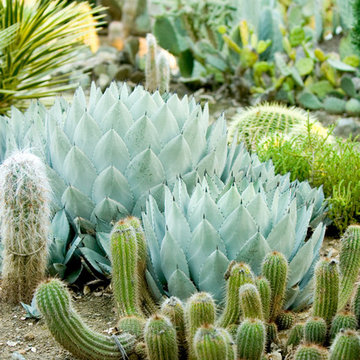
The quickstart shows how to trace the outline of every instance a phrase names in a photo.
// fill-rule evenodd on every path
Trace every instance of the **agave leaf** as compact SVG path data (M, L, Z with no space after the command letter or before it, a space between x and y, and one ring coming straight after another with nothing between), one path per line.
M71 143L75 142L74 141L73 137L74 137L75 130L81 118L83 117L84 113L86 107L85 106L79 98L76 93L74 97L74 99L71 105L68 113L65 119L64 126L64 131L68 138ZM54 113L61 114L61 113L62 112L58 111Z
M160 302L162 298L162 295L158 286L151 274L147 269L145 272L146 281L148 286L150 290L152 295L156 301Z
M247 263L251 268L253 272L258 276L261 272L261 263L263 258L264 260L265 255L271 251L271 249L263 236L259 231L250 238L248 240L241 248L238 252L235 257L236 261L243 262Z
M137 86L130 94L127 98L123 100L128 109L129 109L140 99L144 96L145 92L144 87L142 86ZM140 109L144 109L146 108L140 105ZM143 115L145 111L142 111L144 112L140 115ZM135 118L134 118L135 120L137 119Z
M144 92L144 94L139 98L135 102L131 107L130 110L134 120L137 121L140 117L147 116L151 118L157 111L158 110L158 106L157 105L151 96L149 92Z
M82 240L82 237L79 236L75 238L66 254L64 261L65 266L68 262L69 262L73 255L75 251L78 247Z
M188 277L179 269L177 269L172 275L168 282L168 287L169 291L172 295L177 297L181 300L185 300L188 298L197 291L196 287L194 285Z
M190 198L189 194L188 194L186 185L184 181L180 178L175 183L174 187L173 192L172 192L175 199L176 203L178 203L183 210L185 216L187 215Z
M191 278L194 279L195 284L199 284L200 278L200 271L205 261L215 250L219 249L222 253L226 254L226 249L224 243L220 237L216 229L211 223L204 218L194 230L192 234L189 249L189 265L191 273Z
M203 176L205 172L210 173L210 174L215 172L216 162L216 151L214 150L202 158L198 164L196 169L199 175L202 176Z
M63 204L61 200L63 194L66 188L66 186L64 182L61 177L57 174L55 170L54 170L48 166L46 166L46 174L50 184L52 191L52 211L56 211L61 209L63 208Z
M164 216L160 211L158 207L157 203L154 198L150 195L146 205L146 213L150 217L151 217L149 220L151 225L155 232L156 238L162 240L165 235L165 220Z
M113 129L117 132L119 136L123 136L134 123L131 113L123 103L119 101L115 102L110 108L105 110L105 115L103 115L99 124L103 131L107 131L109 129Z
M169 108L176 120L180 129L183 129L183 126L186 120L188 119L189 115L189 109L187 103L188 102L181 102L178 97L177 94L175 94L171 96L167 102Z
M70 150L65 158L63 168L65 178L70 185L80 189L89 197L91 197L93 184L97 176L96 170L88 158L77 146L73 146Z
M165 178L165 173L162 165L160 161L153 152L150 148L145 150L133 158L127 168L126 173L127 178L133 193L136 198L138 198L149 190L153 187L163 182Z
M56 238L64 240L64 242L65 246L70 234L70 227L64 209L63 209L59 211L58 211L52 220L51 225L51 231L54 238ZM65 248L64 249L63 253L65 253Z
M296 299L300 292L300 287L296 284L292 287L287 289L286 293L285 298L284 308L287 309L294 303Z
M241 200L241 197L234 183L229 190L223 195L222 195L220 199L218 200L217 205L222 214L224 218L227 218L238 206Z
M101 172L94 182L93 189L92 198L96 204L104 199L109 198L115 200L119 203L122 204L122 208L126 209L126 213L130 213L132 209L134 204L134 200L127 180L122 173L113 166L109 166L108 168Z
M260 228L262 234L266 237L268 236L271 229L271 214L263 195L258 193L252 201L248 204L247 209L257 224Z
M73 219L79 216L86 219L90 220L91 215L93 210L95 206L92 202L88 197L73 186L69 186L64 192L62 196L61 200L64 205L67 212Z
M239 205L237 209L236 209L226 218L219 231L221 237L225 243L227 251L227 255L230 259L234 259L241 248L257 231L257 226L254 220L250 214L247 210L243 205Z
M179 133L179 127L176 120L167 103L164 103L158 111L151 117L151 121L152 121L157 131L161 144L165 144Z
M88 248L82 247L80 250L82 254L95 270L99 272L99 273L107 276L111 274L111 266L110 261L96 252Z
M103 200L96 205L90 218L92 222L96 223L98 218L106 223L110 224L120 219L129 215L128 210L120 203L112 199L108 198L104 198Z
M208 256L203 265L200 271L199 280L199 290L211 293L215 300L219 302L223 300L224 297L225 285L224 275L228 267L229 263L228 259L220 250L216 249L215 251Z
M189 269L188 265L187 260L183 251L175 239L171 235L169 231L166 231L165 237L163 239L161 246L160 252L161 262L161 266L166 279L168 282L175 270L179 269L189 278Z
M104 116L113 105L114 104L116 99L110 88L107 88L104 93L101 97L97 102L94 108L94 109L91 113L92 116L99 125L101 123Z
M100 245L102 249L105 253L108 258L112 257L111 256L110 241L110 237L109 233L101 232L96 232L96 239L97 241Z
M126 168L130 161L130 155L126 146L123 140L114 129L111 129L104 134L96 145L93 156L93 162L99 173L110 166L114 166L116 168L121 172L125 172Z
M151 121L148 116L144 115L137 120L129 129L126 133L124 140L126 144L131 157L132 157L150 147L155 154L160 153L161 145L158 139L159 136L155 127Z
M256 196L256 192L254 187L254 183L252 182L250 182L245 190L243 191L241 195L243 203L244 203L247 207L249 203L254 200Z

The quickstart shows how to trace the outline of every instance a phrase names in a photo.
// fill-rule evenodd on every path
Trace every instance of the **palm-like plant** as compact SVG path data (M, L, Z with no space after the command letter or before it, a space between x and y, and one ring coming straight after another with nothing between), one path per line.
M72 61L75 54L83 44L82 37L91 30L93 23L89 24L89 15L93 15L93 20L100 18L99 12L101 8L93 8L88 12L84 11L81 3L75 3L67 4L60 0L34 0L30 1L24 0L0 0L0 59L0 113L6 112L12 104L16 102L18 107L23 105L24 100L32 98L48 97L74 86L65 84L68 75L54 76L55 71L61 66Z

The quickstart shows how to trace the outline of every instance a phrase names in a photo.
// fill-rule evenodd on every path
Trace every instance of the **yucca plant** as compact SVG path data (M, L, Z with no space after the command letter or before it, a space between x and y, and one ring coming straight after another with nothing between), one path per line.
M285 189L278 183L270 185L269 182L262 184L260 179L255 182L245 176L239 181L233 176L223 183L219 177L206 175L204 179L198 183L193 191L188 191L182 178L177 181L172 191L164 185L165 199L165 208L162 212L157 206L155 199L151 195L142 217L152 265L150 269L160 291L184 299L198 290L209 292L220 302L225 286L224 274L230 261L234 260L248 263L256 275L260 274L263 257L272 250L282 252L289 263L289 274L286 307L297 307L305 304L310 300L312 293L311 281L314 266L319 256L319 251L326 228L321 222L316 228L311 237L307 240L307 233L314 206L313 202L301 204L300 197L293 193L291 186Z
M74 2L70 4L60 0L35 0L31 1L23 0L0 0L0 44L3 37L7 40L0 50L1 55L0 70L0 113L5 113L14 104L21 107L27 99L52 96L59 92L73 87L73 85L66 85L68 75L54 76L55 72L60 66L70 63L83 44L83 37L91 31L93 23L89 25L89 16L93 15L94 22L99 16L100 7L84 11L83 4ZM16 32L11 31L16 28Z

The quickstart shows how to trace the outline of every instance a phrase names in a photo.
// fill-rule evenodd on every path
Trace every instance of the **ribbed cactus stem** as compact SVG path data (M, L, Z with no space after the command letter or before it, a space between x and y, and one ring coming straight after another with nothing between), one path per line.
M330 349L330 360L360 360L360 342L358 334L352 330L345 330L339 332L336 337Z
M187 339L189 355L189 359L196 359L193 347L193 339L197 329L201 326L206 324L210 325L214 323L216 314L215 303L213 299L210 294L204 292L196 293L189 298L186 304L185 311L185 317L187 333Z
M44 279L47 262L48 246L48 237L50 225L50 186L46 174L45 166L38 157L26 152L17 152L4 161L0 168L0 237L4 248L3 255L2 282L2 291L1 298L9 303L30 302L33 296L36 286Z
M257 319L245 319L241 324L238 330L236 342L237 346L237 359L250 360L261 360L265 347L266 336L266 332L264 324L261 320Z
M217 328L225 340L227 347L227 358L225 359L231 360L235 360L236 358L236 345L233 339L233 337L227 329L219 328Z
M240 287L239 292L239 298L240 306L243 318L252 318L256 319L265 320L262 312L262 307L260 295L256 286L252 284L245 284Z
M356 289L356 291L354 296L352 305L352 309L356 317L358 324L359 327L360 325L360 285L358 285Z
M354 314L350 312L346 311L344 311L335 315L335 316L332 321L330 332L330 339L333 340L337 334L341 329L346 330L344 329L356 330L358 325L357 320Z
M176 337L176 333L175 329L171 323L169 319L161 315L156 314L149 318L146 324L144 332L144 337L146 345L147 357L148 360L178 360L178 349Z
M261 276L259 276L256 280L256 285L259 291L260 296L262 305L262 309L264 318L265 321L269 321L271 304L271 290L270 283L265 277Z
M291 329L289 333L288 339L286 344L286 348L290 347L291 346L294 348L299 345L303 338L304 334L304 323L296 323Z
M123 333L115 337L111 337L100 334L93 331L87 327L77 313L72 309L71 302L71 296L63 283L60 280L54 279L40 284L36 292L36 303L51 333L60 344L77 358L87 360L96 360L100 359L107 360L116 360L121 359L133 352L135 344L135 337L127 333Z
M267 278L270 284L271 290L271 301L270 320L274 321L281 310L282 310L285 296L286 287L288 271L288 263L286 259L282 253L274 251L266 255L262 265L262 275Z
M170 67L168 59L163 51L158 55L157 60L158 70L157 74L158 78L159 92L162 93L169 92L170 74Z
M328 359L328 353L327 349L313 344L300 345L295 354L294 360L324 360Z
M333 318L337 311L338 305L339 283L339 273L338 266L335 260L326 258L318 261L315 270L315 291L314 296L313 311L312 315L315 317L320 317L324 319L329 327Z
M147 48L145 68L145 72L146 82L145 86L146 90L151 92L155 91L158 87L158 78L157 55L157 43L155 37L151 34L147 34L146 37Z
M226 292L225 307L223 312L218 322L218 326L225 328L232 324L238 324L240 319L239 291L241 285L248 283L254 284L254 277L248 265L241 263L231 262L225 274L226 284Z
M315 344L322 345L324 344L326 340L327 330L327 325L324 319L319 317L311 317L306 321L304 331L304 338L307 343L311 343Z
M289 311L284 311L280 312L276 319L276 324L278 325L278 329L281 330L285 330L290 329L293 325L295 321L295 316L293 312Z
M145 325L145 320L142 318L135 316L128 316L120 318L120 319L117 324L117 327L120 331L128 333L134 336L140 341L143 337L143 333Z
M271 350L272 346L271 346L273 343L276 344L279 342L278 333L278 328L276 324L277 323L271 322L265 324L266 328L266 350L269 351Z
M146 281L145 274L146 270L148 253L147 252L147 246L145 236L139 219L133 216L124 219L124 222L127 223L134 228L136 236L137 244L137 254L138 252L137 260L138 280L138 284L140 297L140 301L142 309L146 315L150 315L154 313L158 310L157 306L150 292Z
M167 317L171 322L175 328L176 331L177 341L179 348L179 353L184 355L187 351L186 337L185 318L185 312L184 307L180 299L174 297L170 297L163 302L161 306L161 314Z
M339 299L338 310L342 310L350 299L354 286L359 274L360 266L360 225L350 225L347 229L341 239L340 260L339 264L340 272L340 282Z
M113 291L119 313L121 317L134 315L137 316L143 315L140 309L139 282L137 266L138 262L138 248L135 230L125 222L121 220L115 225L111 234L111 249L112 273L112 283Z
M202 327L198 328L195 334L193 347L197 360L224 360L228 359L228 346L226 340L218 329L211 325L203 325Z

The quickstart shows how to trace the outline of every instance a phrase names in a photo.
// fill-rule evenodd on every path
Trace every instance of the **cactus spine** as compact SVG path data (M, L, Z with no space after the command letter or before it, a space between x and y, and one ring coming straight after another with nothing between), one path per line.
M341 329L347 329L356 330L357 326L357 320L355 316L355 315L350 312L345 311L337 314L336 315L333 319L331 326L330 333L330 339L333 340L337 334Z
M324 360L328 359L328 353L326 349L312 344L307 344L305 345L301 345L297 350L295 354L295 360Z
M240 306L243 318L252 318L256 319L264 320L260 295L255 285L251 284L245 284L240 287L239 292L239 298Z
M307 343L311 343L315 344L322 345L324 344L326 340L327 330L327 325L324 319L319 317L311 317L306 321L304 331L304 338Z
M194 350L197 360L228 360L228 345L226 340L219 330L211 325L205 325L197 329L194 338Z
M95 332L88 328L77 314L72 308L70 295L63 283L56 279L54 279L40 284L36 292L36 299L37 305L50 331L54 337L62 346L73 354L76 358L87 360L99 360L97 359L109 360L122 359L124 355L129 354L133 351L135 344L135 339L132 335L125 333L113 338Z
M4 247L2 277L2 298L10 303L30 302L37 285L44 279L47 262L50 209L50 186L47 179L45 166L38 157L26 152L17 152L3 162L0 168L0 235Z
M269 320L271 304L271 289L269 281L268 281L265 277L261 276L256 279L256 285L259 291L260 296L262 305L262 310L265 321Z
M359 337L355 331L351 330L347 330L343 331L340 331L337 335L330 349L330 360L360 360L360 342Z
M239 327L236 340L237 346L237 358L247 360L260 360L264 352L265 346L266 336L265 331L265 327L262 321L258 319L247 319L243 321Z
M111 259L113 268L112 279L113 292L117 305L120 316L129 316L133 315L138 316L142 315L139 302L138 272L137 268L138 260L138 248L135 230L124 221L122 220L115 225L111 234Z
M282 309L284 301L285 295L286 286L288 270L288 264L286 259L282 253L274 251L266 255L262 267L262 273L264 277L268 279L271 289L271 301L270 320L274 321Z
M285 330L290 329L293 325L295 321L295 314L290 311L283 311L277 316L276 321L277 326L278 324L278 329L281 330Z
M318 262L315 269L315 290L313 308L313 317L322 317L326 322L328 327L337 311L338 304L339 274L338 267L336 261L326 258Z
M360 225L352 225L349 226L341 239L340 260L339 265L341 277L340 284L339 295L339 299L338 310L342 310L345 306L350 298L356 281L359 274L360 266Z
M178 360L178 348L176 338L176 332L170 321L165 317L161 315L156 314L149 318L146 324L144 332L144 337L146 345L147 356L148 360Z
M225 307L223 311L222 315L219 320L219 326L225 328L232 324L238 324L240 316L239 295L239 290L240 286L249 283L253 284L254 280L253 275L250 269L247 264L241 263L237 263L232 261L229 266L225 274L225 279L227 280L226 287L226 292Z

